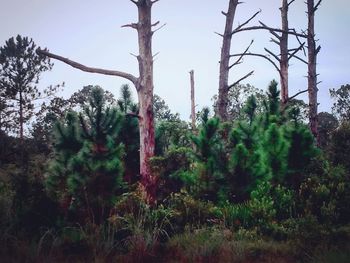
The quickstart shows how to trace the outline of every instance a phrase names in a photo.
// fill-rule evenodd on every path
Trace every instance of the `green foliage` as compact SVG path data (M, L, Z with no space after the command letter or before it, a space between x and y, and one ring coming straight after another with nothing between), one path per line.
M226 157L224 151L223 144L218 133L220 123L218 118L209 118L209 109L204 109L202 117L201 116L202 122L198 135L192 135L191 139L195 147L194 156L196 161L194 171L198 179L198 193L199 197L214 201L224 201L226 198L226 188L224 184L225 179L224 175L226 171Z
M236 204L231 204L230 202L226 202L226 203L220 206L218 212L219 210L219 214L220 218L222 218L224 226L231 229L237 229L243 227L247 227L251 226L251 211L249 207L248 202Z
M177 120L172 121L160 121L156 123L156 132L155 136L156 142L156 148L155 150L157 155L166 155L168 151L174 148L181 147L186 147L190 146L189 133L189 128L187 123L183 121Z
M271 196L271 184L268 182L263 182L257 186L256 190L251 192L251 199L248 205L251 215L253 222L253 224L258 226L264 230L266 228L271 224L276 215L276 211L274 207L274 202Z
M279 185L278 185L273 188L271 192L274 203L274 207L276 211L276 219L281 220L289 218L293 216L295 211L295 193L291 190L286 187Z
M228 95L228 112L229 120L234 121L246 118L245 117L245 106L249 98L253 96L256 100L256 112L261 113L263 110L263 102L266 98L266 97L262 90L255 87L249 84L244 85L238 84L230 89ZM212 99L214 102L213 108L216 111L217 96L215 95Z
M292 123L285 125L284 129L285 137L290 143L287 155L287 173L284 184L288 185L297 190L305 176L307 168L311 163L313 159L319 155L319 152L314 143L314 138L311 133L309 129L306 125L298 123L297 121L292 122Z
M269 85L268 87L267 98L266 108L271 115L278 115L279 113L279 97L280 93L277 87L278 85L278 83L274 80L272 80Z
M349 193L350 183L349 173L341 167L331 167L328 162L319 158L313 168L312 166L313 173L307 178L304 181L301 185L299 191L298 203L299 208L303 214L315 216L321 223L335 224L347 222L349 221L349 214L350 208L349 203L350 197Z
M236 201L240 201L248 199L250 193L255 187L259 180L264 180L267 174L267 169L265 164L263 161L263 153L261 150L260 138L258 132L258 126L255 115L256 106L255 97L250 97L245 108L245 111L248 117L248 122L244 121L240 121L232 131L231 139L233 146L230 163L233 173L229 179L229 183L231 190L230 196Z
M179 190L185 186L188 187L195 184L195 181L192 173L188 172L190 169L191 161L191 149L184 147L180 147L178 148L173 148L167 152L164 156L158 156L151 158L150 162L151 166L152 172L158 179L159 188L157 196L159 200L162 200L169 196L171 193L175 193L181 191Z
M169 107L163 99L159 96L155 94L153 98L153 106L154 114L156 122L161 121L167 121L169 122L180 121L179 116L179 114L173 114L170 109Z
M332 132L336 130L336 129L339 125L337 118L333 115L327 112L320 112L318 115L318 135L319 145L323 150L327 150L329 146L331 140L331 136Z
M169 198L165 200L165 205L174 211L174 221L173 226L176 227L176 230L181 231L185 229L185 227L192 229L198 228L202 225L212 225L217 222L218 208L210 201L206 200L202 200L195 198L189 193L185 190L181 190L180 192L172 194Z
M287 140L283 136L281 128L275 123L271 123L265 133L263 143L265 162L267 165L273 181L277 183L283 183L287 169L287 161L288 148L289 146Z
M138 111L138 105L134 103L131 93L129 85L123 85L120 90L120 97L117 101L119 111L122 113L120 123L120 130L118 138L118 142L124 144L124 149L125 153L124 157L125 173L124 177L127 182L131 184L135 183L138 179L139 171L139 157L140 139L139 132L138 119L131 114L137 115Z
M304 261L306 253L310 259L318 259L316 250L329 251L349 242L350 188L349 170L347 154L348 129L346 120L336 129L327 128L335 123L331 116L326 116L324 125L328 140L325 154L315 147L313 137L301 117L300 110L292 105L281 107L276 82L272 82L266 95L259 97L244 95L247 103L238 105L235 122L220 123L217 118L211 118L209 109L202 109L197 132L190 130L187 124L171 113L164 101L158 101L159 118L156 122L156 156L150 159L151 171L158 183L157 202L151 205L147 204L144 191L138 182L139 153L138 108L127 85L122 86L120 98L116 101L111 94L98 87L87 86L67 100L58 98L42 108L43 118L39 118L33 134L45 134L53 125L54 129L53 153L46 143L51 139L27 139L23 142L34 152L28 152L27 171L22 171L13 153L18 153L19 140L0 132L0 220L0 257L7 262L10 254L15 260L64 262L68 260L114 262L170 262L174 260L189 262L195 261L216 262L289 262ZM51 197L58 201L60 212L44 191L42 181L48 156L52 157L45 179L47 189ZM130 182L128 189L124 181Z
M84 107L84 113L79 114L79 121L76 114L72 112L67 115L67 120L66 124L58 123L55 130L55 157L51 162L47 181L48 189L60 200L62 205L79 212L80 216L85 214L91 222L100 223L108 214L112 204L115 194L120 193L123 188L122 177L123 167L121 159L123 152L123 147L116 142L120 128L120 122L121 118L116 109L105 107L103 93L102 89L96 88L92 90L92 96L89 100L89 105Z
M344 166L347 170L348 171L350 171L350 122L345 122L341 124L339 128L338 128L334 131L332 133L331 139L329 147L329 152L330 158L335 165L340 165Z
M350 85L348 84L346 85L342 85L340 88L336 89L330 89L330 94L331 96L335 101L332 108L333 112L337 116L342 120L346 121L350 121Z
M33 40L28 38L17 35L16 39L13 37L6 41L4 46L0 47L0 86L1 90L0 95L1 96L0 105L1 112L0 113L1 119L6 118L6 120L0 121L4 127L6 121L6 126L11 128L12 131L22 131L24 124L34 115L34 106L33 101L41 96L41 94L36 85L41 74L42 73L51 69L53 65L47 57L36 53L37 48ZM49 89L45 93L51 93ZM4 115L5 111L9 116Z

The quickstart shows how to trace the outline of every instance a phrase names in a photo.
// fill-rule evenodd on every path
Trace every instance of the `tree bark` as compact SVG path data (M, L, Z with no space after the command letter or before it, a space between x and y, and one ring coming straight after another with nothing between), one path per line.
M311 131L317 141L318 136L317 127L318 126L317 119L318 106L317 97L318 90L317 85L317 71L316 67L318 50L316 48L315 36L314 19L314 15L317 8L314 3L314 0L308 0L307 3L308 25L308 32L307 36L308 48L308 86L309 108L309 123Z
M193 133L196 129L196 121L195 104L195 95L194 72L192 69L189 73L190 73L190 77L191 93L191 119Z
M288 48L288 36L289 36L288 32L289 28L288 21L288 0L282 0L281 14L282 22L282 32L280 38L280 55L281 53L280 62L280 72L281 94L281 100L283 105L287 103L288 99L288 69L289 65L288 60L289 55Z
M148 198L151 203L155 201L157 186L157 179L152 175L149 162L149 159L154 156L155 144L154 114L153 111L153 91L154 87L153 82L153 66L152 43L152 37L153 33L152 30L151 13L152 1L148 0L139 0L136 4L138 8L139 20L137 26L138 35L139 53L138 59L140 76L136 87L138 95L140 107L139 113L140 115L139 123L140 131L140 174L142 179L142 183L145 188L148 195Z
M235 14L238 3L238 0L229 0L229 7L227 13L222 12L226 17L225 31L223 37L223 42L221 50L220 68L219 81L219 90L217 106L217 113L219 118L223 121L227 121L228 119L227 109L228 103L228 96L229 86L228 82L229 74L229 68L230 54L232 35L232 31Z

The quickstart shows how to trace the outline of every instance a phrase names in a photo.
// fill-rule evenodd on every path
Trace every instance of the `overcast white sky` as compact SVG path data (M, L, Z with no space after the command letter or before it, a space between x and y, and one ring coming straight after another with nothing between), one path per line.
M56 53L90 66L126 71L138 75L137 60L128 53L137 54L137 36L135 30L122 28L121 25L137 21L137 9L129 0L62 0L58 1L40 0L0 0L0 45L4 45L7 39L18 34L33 38L37 45L48 48L51 52ZM153 37L153 52L160 52L155 63L155 93L161 96L169 105L173 111L180 113L183 119L188 119L190 114L189 70L195 70L196 99L199 108L206 105L211 106L211 97L217 93L220 51L222 39L213 32L224 32L224 17L220 12L227 9L228 0L161 0L153 8L153 20L168 24ZM318 61L319 78L322 82L319 86L320 111L330 110L331 104L328 90L350 82L350 54L349 50L350 0L324 0L316 16L316 31L322 47ZM40 87L65 81L66 86L62 94L66 97L86 85L99 85L119 96L119 86L128 82L123 79L81 72L55 60L55 66L51 72L42 75ZM257 24L258 19L271 26L280 26L279 0L248 0L237 8L235 24L242 23L256 11L262 8L262 12L251 25ZM254 69L254 76L244 81L264 90L271 79L280 80L272 65L264 60L253 58L245 58L244 63L231 70L230 77L232 82ZM267 32L247 32L234 35L232 42L232 53L242 52L252 39L256 40L251 50L255 52L263 52L264 46L277 51L276 46L269 42L270 36ZM306 66L294 60L290 64L290 95L306 88ZM297 0L290 8L290 25L298 30L307 28L304 0Z

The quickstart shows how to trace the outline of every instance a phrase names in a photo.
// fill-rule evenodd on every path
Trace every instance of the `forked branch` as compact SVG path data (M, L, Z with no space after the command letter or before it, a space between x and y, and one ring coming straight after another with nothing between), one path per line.
M249 49L254 42L254 41L253 39L246 49L236 61L230 66L229 65L229 69L230 69L236 65L241 64L242 62L242 60L244 56L249 50Z

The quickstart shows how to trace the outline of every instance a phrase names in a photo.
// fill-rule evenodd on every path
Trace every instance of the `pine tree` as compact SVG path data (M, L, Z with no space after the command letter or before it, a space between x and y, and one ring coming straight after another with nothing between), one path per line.
M283 183L287 170L287 160L288 150L289 144L283 136L282 129L275 123L271 123L268 128L265 132L263 141L264 155L265 162L268 167L269 171L269 176L271 176L272 181L276 183Z
M300 110L296 108L292 108L290 111L290 115L291 121L284 126L284 131L285 137L289 142L289 147L288 151L287 160L288 166L286 179L285 183L295 189L299 188L300 184L304 178L306 169L311 162L313 158L317 156L319 151L317 149L314 138L308 127L300 121Z
M124 184L122 179L123 169L122 159L123 153L123 148L122 144L117 143L121 122L121 118L118 113L117 109L106 107L103 95L103 90L100 88L94 88L89 99L89 105L84 107L84 111L78 116L74 113L68 113L66 124L58 123L55 128L55 156L50 165L47 182L48 188L60 197L61 204L77 212L80 216L87 217L92 223L101 223L108 215L113 203L114 198L123 191Z
M122 113L121 128L119 135L119 142L124 144L125 150L124 162L125 166L125 180L129 183L134 183L138 181L139 177L139 158L140 140L139 134L138 119L134 115L138 115L138 105L134 103L130 89L128 85L123 85L120 90L120 96L117 102L119 110Z
M49 59L44 56L36 54L36 46L33 40L28 38L17 35L17 37L8 39L4 46L0 48L0 80L1 96L7 101L14 105L16 110L11 112L13 122L12 123L12 130L19 131L19 137L23 143L24 131L24 124L32 117L34 108L33 101L41 95L36 85L38 82L40 74L51 69L53 65L51 64Z
M256 101L254 96L249 97L245 106L244 111L248 118L248 121L241 121L237 123L237 127L232 130L231 139L233 146L230 163L232 173L228 181L230 186L231 198L235 201L242 201L248 199L251 191L255 188L259 181L264 180L266 175L266 167L263 161L263 153L261 148L258 122L255 115L256 105Z
M199 186L199 195L202 197L212 201L224 201L226 198L226 187L224 182L226 169L226 158L221 140L219 139L218 132L220 123L218 118L209 118L209 109L205 108L201 117L202 123L198 135L192 135L191 139L195 146L195 153L196 164L195 173L197 173Z

